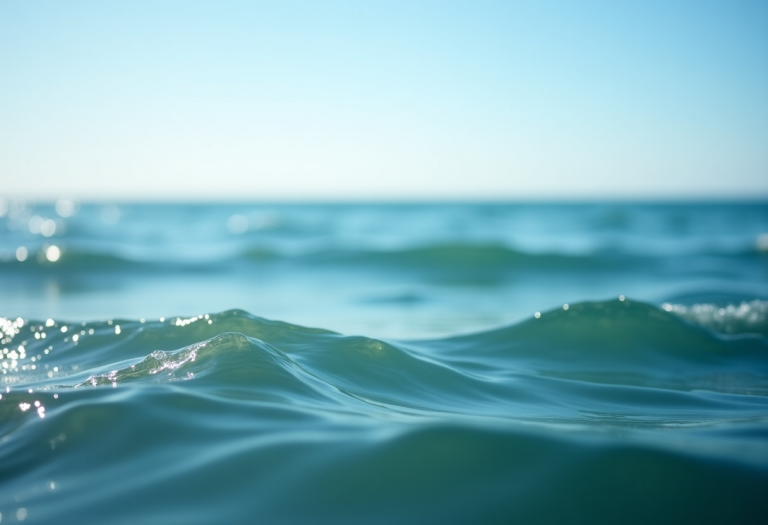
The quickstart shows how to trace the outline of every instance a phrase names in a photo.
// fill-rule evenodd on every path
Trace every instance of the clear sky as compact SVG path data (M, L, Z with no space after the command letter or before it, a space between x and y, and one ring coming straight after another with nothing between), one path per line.
M133 0L129 2L0 0L0 196L51 199L64 195L88 199L436 199L768 197L768 3L764 0L494 2L406 1L293 2Z

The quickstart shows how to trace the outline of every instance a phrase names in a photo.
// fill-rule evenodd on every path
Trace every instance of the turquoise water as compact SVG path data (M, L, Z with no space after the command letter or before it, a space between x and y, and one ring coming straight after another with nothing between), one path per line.
M3 357L0 361L0 523L618 523L762 523L768 509L768 241L768 204L248 205L119 205L47 206L16 202L0 206L0 307Z

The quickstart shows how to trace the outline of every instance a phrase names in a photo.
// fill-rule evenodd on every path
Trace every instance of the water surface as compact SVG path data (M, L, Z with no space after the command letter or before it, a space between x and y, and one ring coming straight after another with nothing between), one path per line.
M0 349L0 510L2 523L255 523L649 523L761 523L768 510L768 246L768 207L762 204L554 205L86 205L71 209L15 202L6 207L0 242Z

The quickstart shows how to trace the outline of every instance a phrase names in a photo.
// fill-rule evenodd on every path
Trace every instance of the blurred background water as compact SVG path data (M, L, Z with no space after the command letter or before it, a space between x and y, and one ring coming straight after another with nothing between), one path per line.
M267 317L368 336L404 338L442 336L481 330L511 323L565 303L610 299L623 295L658 305L712 305L719 308L768 297L768 205L764 203L656 203L306 204L82 204L63 198L53 205L4 200L0 206L0 312L10 316L96 320L107 317L156 318L240 308Z

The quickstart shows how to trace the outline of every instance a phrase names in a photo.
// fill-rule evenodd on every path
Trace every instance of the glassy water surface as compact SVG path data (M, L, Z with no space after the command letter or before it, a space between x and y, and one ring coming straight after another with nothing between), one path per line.
M2 522L161 523L175 522L360 523L483 523L761 522L768 508L768 210L768 203L647 204L346 204L342 205L190 204L83 204L62 200L54 206L3 200L0 209L0 349L0 513Z

